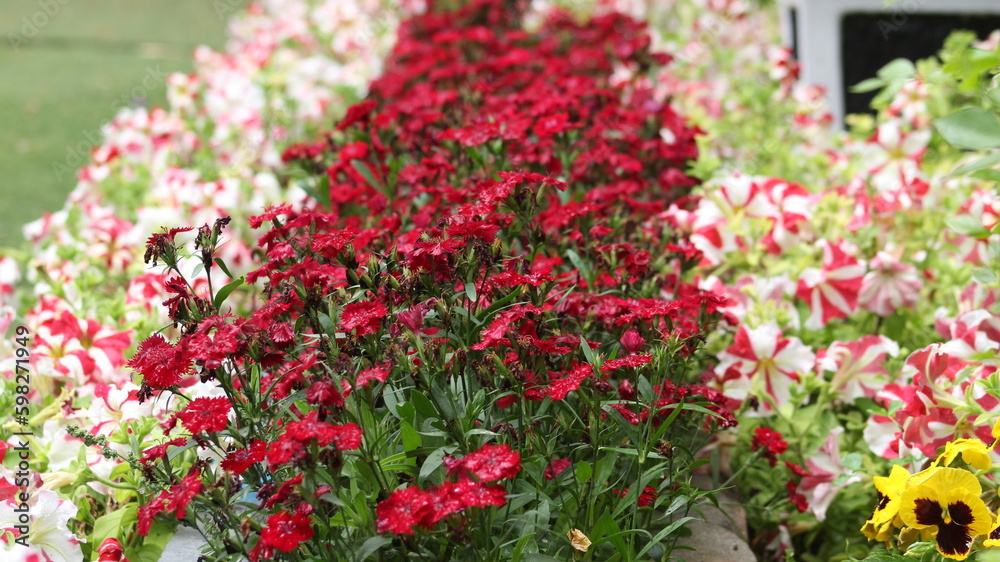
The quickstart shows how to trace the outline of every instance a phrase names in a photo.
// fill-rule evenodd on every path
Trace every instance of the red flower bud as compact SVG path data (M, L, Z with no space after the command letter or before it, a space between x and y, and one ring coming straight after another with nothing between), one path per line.
M99 555L98 562L129 562L127 558L124 555L123 547L117 539L109 537L102 542L97 551Z
M423 311L419 308L411 308L411 309L397 313L397 319L408 329L413 332L417 332L421 327L423 323L424 315Z
M637 331L633 329L629 329L622 337L620 341L621 345L630 355L638 352L642 349L646 342Z

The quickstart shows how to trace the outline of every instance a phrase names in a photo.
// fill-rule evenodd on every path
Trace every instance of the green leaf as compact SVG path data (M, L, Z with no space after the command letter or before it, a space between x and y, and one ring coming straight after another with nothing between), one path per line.
M602 455L595 461L595 483L599 486L608 481L616 466L619 455L611 450L608 454Z
M989 181L996 182L1000 182L1000 170L990 169L981 169L971 174L971 178L972 177Z
M955 169L950 175L956 176L968 174L983 169L990 168L1000 162L1000 152L993 152Z
M177 526L175 522L168 523L159 521L155 521L151 526L148 534L143 539L139 548L131 553L126 552L130 560L137 562L158 562L167 544L173 536Z
M914 558L892 552L882 550L880 551L874 551L864 558L864 562L914 562Z
M384 188L380 182L376 180L370 168L363 162L359 160L353 160L352 165L364 178L372 187L381 192L384 193Z
M967 216L963 216L953 217L946 220L946 224L955 232L978 238L983 238L989 235L989 231L983 227L980 221L973 217Z
M615 546L619 553L623 554L627 551L627 547L624 538L621 534L621 528L614 519L609 511L605 511L602 517L596 522L588 535L592 542L592 546L595 547L604 542L610 542Z
M452 446L445 446L437 449L428 456L419 470L418 479L418 483L422 485L439 467L443 465L443 461L446 454L456 449Z
M372 555L381 548L392 543L392 540L384 536L374 536L369 538L358 548L354 554L353 559L356 562L362 562Z
M572 264L588 283L589 286L592 286L594 282L592 271L586 262L581 257L578 253L572 250L566 250L566 255Z
M235 279L234 275L230 271L224 261L221 258L217 257L213 260L227 276L231 279Z
M903 80L911 78L916 75L916 68L912 61L902 58L898 58L891 61L882 68L875 74L884 81Z
M509 304L521 294L521 290L514 290L494 303L478 315L480 321L484 322L493 314Z
M137 514L138 504L134 503L129 503L123 507L107 513L96 520L94 526L91 536L91 540L98 546L107 538L116 538L121 540L125 537L119 535L120 532L133 527L137 520Z
M948 143L961 148L974 149L983 149L1000 147L1000 121L995 114L979 108L970 107L958 111L946 117L934 121L934 125L937 130Z
M299 188L300 188L308 195L322 206L329 210L330 206L329 189L318 188L310 182L304 180L300 180L296 182Z
M665 538L689 521L695 520L695 517L682 517L672 522L654 536L651 541L646 544L644 548L637 553L636 558L639 559L647 552Z
M215 309L218 310L232 292L245 283L245 277L241 277L236 279L223 287L218 291L213 302Z
M880 89L886 85L884 80L877 78L870 78L850 87L849 91L853 93L862 93L874 91Z
M588 363L596 368L599 367L596 357L589 345L588 341L585 337L581 335L580 337L581 349Z
M639 451L634 448L610 447L601 447L600 450L603 451L612 451L624 454L630 456L639 456Z
M591 477L593 473L593 469L590 463L582 461L577 463L575 471L577 480L581 484L585 484Z
M975 281L983 285L991 285L997 283L997 276L994 270L986 268L980 268L973 271L972 276Z
M329 337L334 340L336 336L336 329L330 316L321 312L317 314L317 318Z
M861 469L863 462L863 457L860 453L854 452L844 456L842 460L842 464L847 470L854 471Z
M167 453L167 459L171 461L193 447L197 446L197 442L193 439L188 439L186 443L183 445L175 447L170 447Z
M525 551L528 551L528 556L537 551L537 545L534 541L534 535L530 534L526 534L518 540L512 551L512 562L519 562L524 560Z
M422 441L418 432L408 423L402 420L400 423L401 438L403 447L403 450L407 452L415 450L422 446Z

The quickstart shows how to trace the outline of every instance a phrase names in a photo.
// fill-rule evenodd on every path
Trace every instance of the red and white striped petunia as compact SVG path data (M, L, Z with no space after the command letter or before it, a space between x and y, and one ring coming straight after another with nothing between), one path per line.
M882 335L867 335L855 340L846 342L834 341L827 350L820 350L817 355L817 364L819 372L832 372L831 388L840 395L843 401L850 402L863 397L874 398L879 390L886 384L891 382L883 364L887 355L894 357L900 353L898 343Z
M881 251L869 262L869 272L863 277L859 298L860 307L883 317L891 315L896 309L911 307L917 302L922 284L915 266L903 262L889 252Z
M848 243L842 240L835 244L822 239L819 243L823 250L822 268L809 268L801 274L797 289L797 296L809 304L810 313L804 325L807 329L816 330L827 324L831 320L837 318L845 318L858 309L859 296L866 267L854 257L852 249Z
M715 370L722 390L730 398L741 400L752 396L763 399L765 409L770 410L772 402L778 408L790 402L792 387L805 374L812 371L815 361L815 353L797 338L785 338L777 324L766 324L755 328L749 328L745 325L741 325L731 346L718 355L719 363Z

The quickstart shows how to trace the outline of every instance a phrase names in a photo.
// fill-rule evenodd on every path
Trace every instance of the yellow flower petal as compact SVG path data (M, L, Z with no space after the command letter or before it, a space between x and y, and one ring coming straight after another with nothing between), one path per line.
M983 542L983 546L990 548L1000 547L1000 522L995 522L991 531L987 537Z
M941 466L949 466L960 454L964 462L978 469L985 470L992 468L993 463L989 454L990 448L981 441L977 439L958 439L946 444L945 450L935 463Z
M905 468L899 465L894 465L888 477L877 476L873 479L878 495L878 500L872 517L869 521L872 526L868 532L862 531L871 539L885 542L884 538L877 538L883 536L891 530L893 520L897 517L898 513L899 498L911 475Z

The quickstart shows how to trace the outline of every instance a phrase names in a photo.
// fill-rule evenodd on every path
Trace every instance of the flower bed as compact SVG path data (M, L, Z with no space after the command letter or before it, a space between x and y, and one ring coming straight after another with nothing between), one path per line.
M650 13L640 4L572 2L570 13L539 2L463 2L461 7L272 0L235 19L230 53L198 52L196 74L171 78L169 109L123 112L109 128L65 210L28 227L35 255L18 292L16 259L0 260L4 327L10 330L5 406L27 408L8 425L1 520L13 556L155 560L179 522L204 531L211 559L431 558L436 559L666 559L706 492L690 485L696 472L745 498L752 546L761 555L820 561L848 554L891 560L897 551L956 558L993 546L995 519L988 502L1000 391L995 368L997 280L995 162L955 148L994 149L992 85L981 74L998 63L996 44L956 34L937 60L892 64L864 86L881 89L875 117L857 118L847 134L830 133L820 91L798 83L790 52L774 46L773 13L737 0L686 0ZM19 503L31 507L31 547L16 539ZM29 355L30 382L16 380L18 349ZM26 448L33 471L21 477L16 466ZM13 432L31 426L26 447Z

